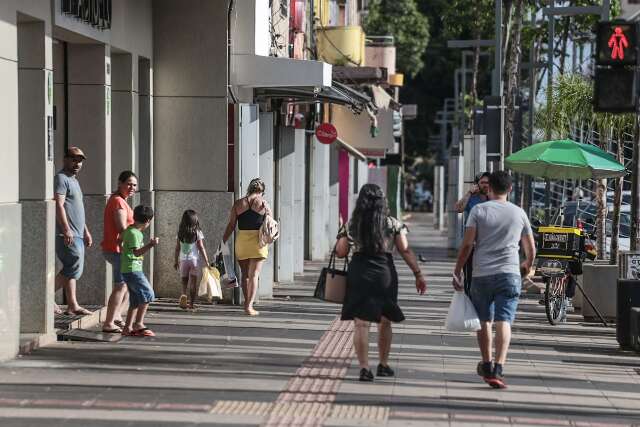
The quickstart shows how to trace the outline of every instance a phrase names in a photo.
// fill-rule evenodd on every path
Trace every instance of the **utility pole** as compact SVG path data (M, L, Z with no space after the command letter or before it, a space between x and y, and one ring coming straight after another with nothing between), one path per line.
M503 55L502 50L502 0L496 0L495 5L495 68L494 75L495 83L492 88L492 95L500 97L499 109L500 115L499 125L500 147L499 170L504 170L504 159L505 155L504 138L504 103L502 63L502 59Z
M632 172L631 195L631 221L630 244L630 251L637 251L640 247L639 238L640 240L640 112L636 111L634 134L634 142L632 160Z

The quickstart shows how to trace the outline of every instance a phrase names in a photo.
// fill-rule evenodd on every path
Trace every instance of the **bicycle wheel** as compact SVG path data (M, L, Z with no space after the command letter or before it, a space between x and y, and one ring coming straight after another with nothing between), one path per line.
M565 296L566 290L566 275L564 276L555 276L546 278L545 303L545 308L547 319L551 325L555 325L561 322L566 317L566 300Z

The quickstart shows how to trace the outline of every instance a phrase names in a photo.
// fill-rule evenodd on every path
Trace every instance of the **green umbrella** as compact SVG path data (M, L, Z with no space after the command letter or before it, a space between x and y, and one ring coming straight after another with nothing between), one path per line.
M623 176L627 173L623 165L618 162L614 156L593 145L584 144L569 140L553 140L534 144L516 152L505 159L506 166L515 172L533 176L554 179L568 179L611 178Z

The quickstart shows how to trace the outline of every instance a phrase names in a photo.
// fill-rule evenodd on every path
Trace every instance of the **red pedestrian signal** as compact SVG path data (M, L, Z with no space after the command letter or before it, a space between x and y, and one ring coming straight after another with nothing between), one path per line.
M636 66L638 58L638 36L637 23L624 21L604 21L598 23L596 33L596 65L629 65Z
M609 40L608 45L612 50L611 59L616 60L624 60L624 51L629 45L628 41L626 37L623 32L623 29L619 26L614 27L614 32L611 36Z

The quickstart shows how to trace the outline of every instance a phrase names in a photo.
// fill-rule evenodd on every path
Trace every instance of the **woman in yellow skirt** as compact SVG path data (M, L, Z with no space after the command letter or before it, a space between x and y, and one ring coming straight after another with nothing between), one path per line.
M259 247L259 230L267 214L271 216L271 210L264 199L265 183L259 178L255 178L250 182L246 196L236 201L231 210L228 224L222 239L225 244L233 232L237 224L238 228L235 241L235 253L241 269L241 283L244 299L244 308L247 315L254 316L260 313L253 308L254 301L258 287L260 271L265 260L268 256L268 246Z

